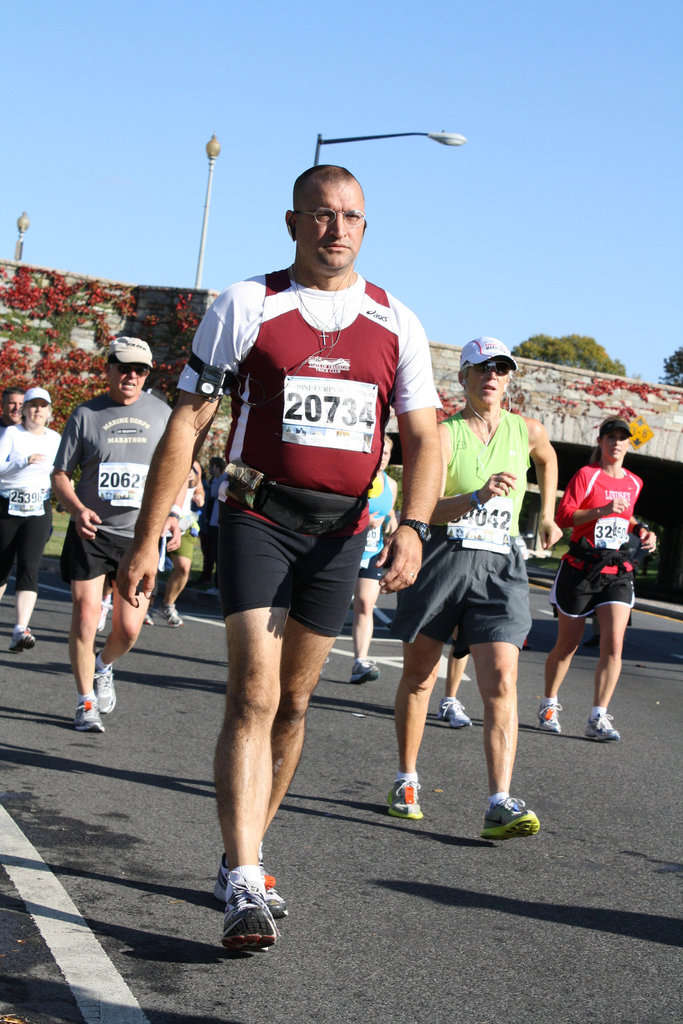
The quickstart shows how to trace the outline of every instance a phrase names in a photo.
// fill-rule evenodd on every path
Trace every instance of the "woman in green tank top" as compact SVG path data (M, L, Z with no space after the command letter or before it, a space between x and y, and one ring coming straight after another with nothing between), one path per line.
M400 595L392 633L404 641L404 666L395 704L399 757L398 780L389 796L390 814L403 817L423 817L417 799L417 758L443 646L457 627L456 652L471 652L484 707L484 743L489 779L489 802L481 837L499 839L535 834L540 826L535 814L509 795L518 733L516 688L519 652L531 623L528 607L528 583L521 553L514 542L531 458L535 465L541 498L541 542L546 549L562 536L553 519L557 480L557 459L542 423L504 410L503 402L516 361L498 339L480 338L463 347L459 376L466 397L465 408L439 426L443 461L443 488L432 517L432 540L425 546L423 566L414 586Z

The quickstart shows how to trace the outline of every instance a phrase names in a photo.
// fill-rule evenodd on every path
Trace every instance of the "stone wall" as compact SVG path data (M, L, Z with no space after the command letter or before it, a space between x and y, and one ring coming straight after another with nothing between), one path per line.
M630 422L642 416L653 430L654 436L633 454L683 463L683 388L653 383L525 359L519 359L519 372L515 374L511 388L512 407L522 414L540 419L544 423L552 442L584 446L590 443L600 422L610 415L622 416ZM449 411L462 406L462 390L457 379L461 348L432 342L431 349L435 381L445 407Z

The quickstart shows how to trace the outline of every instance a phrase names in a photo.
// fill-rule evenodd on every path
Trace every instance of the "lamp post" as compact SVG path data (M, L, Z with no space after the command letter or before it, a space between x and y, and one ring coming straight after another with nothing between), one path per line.
M403 133L395 133L331 139L324 139L318 133L314 162L314 166L318 166L320 149L323 145L389 138L412 136L422 136L444 145L453 146L463 145L468 140L463 136L458 134L443 132L407 132Z
M205 148L209 164L209 170L201 236L199 254L195 285L196 290L201 287L201 280L203 268L204 254L206 236L210 204L213 170L216 159L221 151L221 147L214 133Z
M21 261L23 252L23 242L24 236L30 225L29 219L25 211L24 211L17 221L17 226L19 233L18 239L15 246L15 255L14 257L16 261Z

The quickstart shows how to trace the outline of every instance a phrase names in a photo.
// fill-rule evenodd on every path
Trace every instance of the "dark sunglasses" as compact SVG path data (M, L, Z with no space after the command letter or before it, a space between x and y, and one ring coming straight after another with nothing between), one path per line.
M119 374L123 375L131 373L135 373L138 377L148 375L150 371L150 368L144 364L128 363L124 363L117 361L109 364L115 366Z
M474 364L474 369L478 372L482 374L492 371L495 371L498 376L503 376L507 375L511 372L511 368L510 364L503 360L489 360L483 363Z

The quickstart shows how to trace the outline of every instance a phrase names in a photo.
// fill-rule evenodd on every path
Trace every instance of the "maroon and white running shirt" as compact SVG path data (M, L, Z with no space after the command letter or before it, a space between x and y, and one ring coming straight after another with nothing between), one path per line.
M387 293L359 277L351 287L340 292L327 292L295 286L286 270L234 284L219 296L202 321L193 342L193 351L203 362L236 372L240 382L231 392L233 418L226 451L228 461L240 461L264 473L268 478L287 485L360 497L367 492L381 459L382 438L392 404L397 413L441 405L434 386L427 338L417 316ZM180 375L179 388L194 393L199 375L187 366Z

